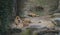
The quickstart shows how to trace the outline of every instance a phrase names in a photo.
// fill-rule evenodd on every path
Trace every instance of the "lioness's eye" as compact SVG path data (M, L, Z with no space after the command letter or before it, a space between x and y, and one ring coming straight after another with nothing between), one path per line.
M20 23L20 20L17 21Z

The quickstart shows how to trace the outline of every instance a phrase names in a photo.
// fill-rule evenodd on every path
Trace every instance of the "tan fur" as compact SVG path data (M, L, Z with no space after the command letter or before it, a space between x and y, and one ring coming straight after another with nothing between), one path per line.
M34 13L29 13L28 15L32 17L38 17L40 16Z
M18 16L16 16L15 21L14 20L15 24L23 23L22 22L22 21L20 17Z
M12 25L13 28L23 28L23 24L21 18L18 16L16 16L14 23Z
M27 18L23 20L23 24L24 26L28 26L31 21L31 20Z

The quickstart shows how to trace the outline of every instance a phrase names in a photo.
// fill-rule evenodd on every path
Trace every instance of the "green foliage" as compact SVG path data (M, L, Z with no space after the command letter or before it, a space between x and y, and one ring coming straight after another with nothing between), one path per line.
M1 20L0 18L1 22L0 30L2 30L0 32L4 32L7 31L8 27L7 29L9 22L10 24L10 20L9 16L11 16L13 8L13 0L0 0L0 14Z
M21 35L31 35L31 30L30 29L26 29L26 30L21 32Z
M44 12L48 11L48 13L53 13L53 11L54 11L58 8L59 2L59 0L35 0L34 2L35 4L44 8L45 8L47 9L43 12L44 11L35 11L35 12L40 15L44 15ZM40 13L41 14L39 14L39 13Z

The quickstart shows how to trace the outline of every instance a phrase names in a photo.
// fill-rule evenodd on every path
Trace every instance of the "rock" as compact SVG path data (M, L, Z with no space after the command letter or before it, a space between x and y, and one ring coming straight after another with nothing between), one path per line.
M60 17L60 13L54 13L53 15L57 17Z
M51 20L56 21L54 22L58 25L56 26L60 26L60 18L56 17L58 18L54 18Z
M37 17L33 17L35 18L27 18L30 19L31 23L27 26L30 28L35 28L39 29L44 28L50 28L48 29L53 28L55 27L54 22L53 24L51 20L47 20L43 18Z

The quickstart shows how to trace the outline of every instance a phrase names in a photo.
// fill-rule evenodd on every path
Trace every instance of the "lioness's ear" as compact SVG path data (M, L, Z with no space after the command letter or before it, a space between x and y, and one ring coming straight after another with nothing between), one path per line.
M15 19L18 19L19 17L20 16L16 16Z

